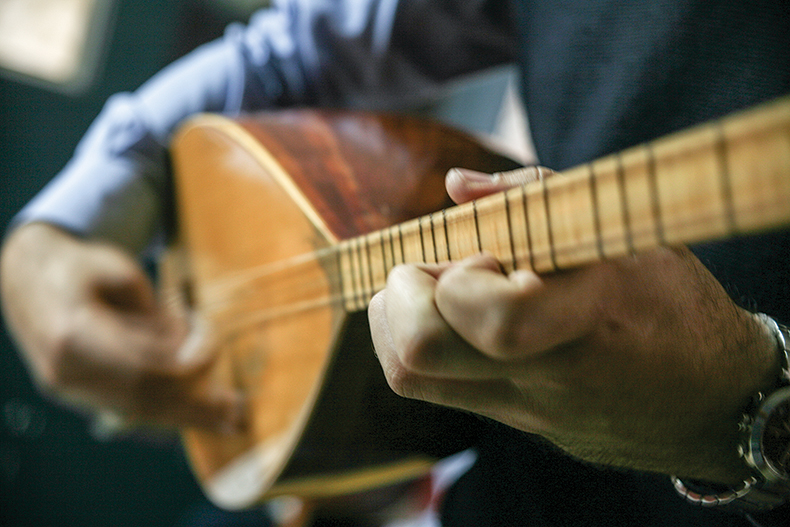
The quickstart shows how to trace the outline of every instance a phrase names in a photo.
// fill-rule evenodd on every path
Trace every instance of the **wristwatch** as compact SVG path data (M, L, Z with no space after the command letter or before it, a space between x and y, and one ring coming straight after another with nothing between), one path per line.
M772 319L764 315L757 315L765 324L772 329L776 338L782 363L782 371L775 390L767 394L760 393L756 396L750 412L745 413L739 426L743 434L743 438L739 448L739 453L752 470L754 477L754 483L751 491L739 499L749 508L758 509L769 509L790 500L790 358L787 345L790 340L790 335L787 328L779 325Z
M737 451L753 474L735 488L730 488L693 482L688 485L675 476L671 476L671 480L678 494L690 503L706 507L717 506L730 506L749 512L769 511L790 501L790 353L787 348L790 337L788 329L764 314L756 314L757 318L773 332L782 366L780 377L771 391L758 393L747 408L738 426L742 436Z

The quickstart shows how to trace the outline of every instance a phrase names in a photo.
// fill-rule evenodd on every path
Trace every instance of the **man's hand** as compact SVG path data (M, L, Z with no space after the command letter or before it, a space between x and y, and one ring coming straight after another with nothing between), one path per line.
M186 314L161 306L148 278L135 260L119 249L108 245L80 240L54 227L43 224L29 224L12 233L3 248L0 273L4 314L36 381L43 389L80 406L116 412L132 422L171 426L194 426L231 432L241 425L241 398L229 390L197 388L213 357L210 341L197 325L187 323Z
M372 300L369 312L375 347L390 386L399 394L476 412L517 428L546 437L572 455L593 462L725 483L739 483L747 473L736 453L739 413L753 393L771 384L778 377L779 365L774 338L752 315L736 306L704 266L685 248L661 248L650 252L542 277L524 269L505 276L495 259L482 254L451 265L406 265L392 270L386 289ZM452 171L446 183L452 198L461 203L516 183L469 172Z

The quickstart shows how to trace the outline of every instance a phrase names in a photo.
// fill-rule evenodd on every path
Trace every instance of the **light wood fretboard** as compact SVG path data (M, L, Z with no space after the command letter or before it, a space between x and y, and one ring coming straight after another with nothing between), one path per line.
M385 287L387 277L393 266L404 263L427 263L455 261L484 251L500 260L505 270L530 269L543 274L666 245L689 244L776 229L790 225L790 97L639 146L509 190L339 243L336 247L343 302L349 312L364 309L374 294Z

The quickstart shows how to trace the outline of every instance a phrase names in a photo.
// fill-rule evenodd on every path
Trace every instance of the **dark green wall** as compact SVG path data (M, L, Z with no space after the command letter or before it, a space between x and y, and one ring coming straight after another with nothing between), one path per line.
M5 331L0 334L0 526L147 526L200 525L261 524L257 514L227 517L209 507L196 487L174 437L153 441L136 437L110 442L97 441L88 432L89 421L42 398L34 388ZM100 75L85 93L72 97L0 77L0 222L5 226L12 215L65 164L83 132L111 93L134 88L169 61L198 42L217 36L227 21L220 14L194 0L120 0Z

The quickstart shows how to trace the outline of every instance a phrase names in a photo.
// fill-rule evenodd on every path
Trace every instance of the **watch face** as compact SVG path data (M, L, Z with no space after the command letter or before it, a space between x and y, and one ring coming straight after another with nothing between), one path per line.
M780 478L790 478L790 397L784 397L777 401L775 406L769 410L768 417L765 423L762 438L762 448L763 456Z

